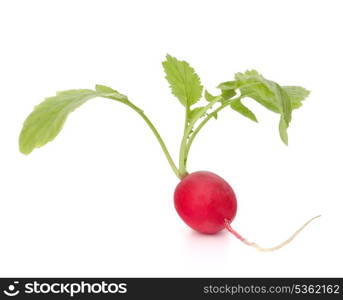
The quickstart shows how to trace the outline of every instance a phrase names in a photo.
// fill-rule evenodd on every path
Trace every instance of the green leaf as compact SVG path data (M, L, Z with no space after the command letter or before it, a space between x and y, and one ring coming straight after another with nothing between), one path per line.
M292 114L292 107L290 99L288 95L284 89L279 85L276 83L274 83L276 88L275 92L277 100L278 100L281 105L281 108L280 113L283 117L287 125L291 122Z
M214 101L216 100L216 96L215 96L211 94L206 90L205 91L204 96L207 101L210 102Z
M86 89L70 90L59 92L57 92L55 96L47 98L41 103L35 107L31 114L27 118L24 123L19 138L19 147L21 152L25 154L30 154L34 149L44 145L55 138L61 130L69 114L86 102L91 99L99 96L109 98L123 102L127 101L127 97L108 87L98 85L95 91Z
M166 74L166 78L170 85L172 92L179 100L184 107L189 107L197 102L200 98L202 94L203 87L201 84L200 79L191 66L187 62L178 60L174 57L167 55L166 60L162 63L164 70Z
M197 107L191 110L189 114L189 122L191 123L195 120L205 115L206 109L206 107L204 106L200 106L202 107Z
M221 89L222 90L233 90L237 89L237 82L235 81L226 81L228 82L224 82L218 85L217 88Z
M221 95L224 101L230 99L236 95L236 93L235 89L237 89L237 82L235 81L226 81L228 82L224 82L218 85L217 88L221 89L222 93Z
M285 120L284 120L282 116L280 119L279 126L279 133L282 140L287 146L288 144L288 136L287 131L288 125Z
M33 112L28 116L24 123L19 139L20 151L25 154L29 154L34 148L43 146L44 145L55 138L62 128L65 121L69 113L73 111L88 100L97 96L97 93L91 90L82 89L80 90L70 90L56 93L56 96L47 98L41 103L35 107Z
M222 94L221 95L223 99L224 100L228 100L235 96L236 94L235 90L222 90Z
M257 119L254 113L248 108L244 105L242 103L240 99L237 99L233 101L232 100L231 105L230 103L232 109L238 112L244 116L250 119L255 122L257 122Z
M274 92L276 88L272 82L264 78L255 70L251 70L244 73L239 73L235 74L235 78L237 82L237 86L240 90L243 97L249 97L255 100L262 105L268 109L279 114L280 110L280 104L277 100Z
M129 102L127 96L122 94L115 90L109 87L102 85L97 84L95 87L95 89L99 97L102 97L111 99L123 102Z
M205 91L205 95L204 95L206 100L209 102L216 102L221 100L222 98L222 96L221 95L217 96L215 96L211 94L206 90Z
M296 109L302 106L302 101L309 96L310 92L304 88L299 86L282 86L282 87L286 92L291 101L292 109Z
M251 70L244 73L238 73L234 76L237 82L237 85L241 92L242 97L249 97L253 99L270 110L274 112L279 113L282 121L280 121L279 130L281 139L287 144L287 133L286 131L291 121L292 113L292 106L290 98L288 94L281 86L274 82L266 79L255 70Z
M100 93L118 93L118 92L110 87L103 85L98 84L96 85L95 86L95 90Z

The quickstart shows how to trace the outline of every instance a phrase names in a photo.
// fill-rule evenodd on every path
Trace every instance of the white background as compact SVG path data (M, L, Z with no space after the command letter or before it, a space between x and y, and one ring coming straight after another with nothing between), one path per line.
M0 83L1 87L0 132L1 143L0 168L0 276L336 276L343 276L342 211L343 207L342 176L343 83L342 1L129 1L12 1L0 3ZM227 232L212 236L200 235L190 230L177 215L173 206L173 191L178 182L148 127L137 115L122 105L105 99L94 99L72 114L57 139L26 157L19 153L17 143L22 123L35 105L58 90L74 88L92 88L95 83L107 84L129 96L132 101L143 109L156 125L176 160L183 127L183 108L170 93L160 64L167 53L190 62L200 76L205 87L215 94L217 83L232 79L234 73L253 68L283 85L302 85L313 92L300 110L295 111L289 133L289 147L284 146L278 136L278 117L252 101L245 101L256 114L260 122L256 124L232 111L224 110L217 121L211 120L199 135L190 154L188 171L205 170L213 171L228 180L237 193L239 209L233 226L248 239L270 246L283 240L310 217L322 213L322 218L313 223L287 247L272 253L261 253L244 245Z

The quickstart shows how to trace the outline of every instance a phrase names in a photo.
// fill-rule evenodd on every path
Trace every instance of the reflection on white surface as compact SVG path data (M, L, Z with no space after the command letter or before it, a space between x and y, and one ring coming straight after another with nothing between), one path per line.
M229 233L224 230L216 234L211 235L203 234L197 232L193 230L189 230L184 236L184 241L185 251L190 253L192 255L210 256L215 253L218 256L225 256L229 253L230 249L230 245L231 245L233 241L233 237Z

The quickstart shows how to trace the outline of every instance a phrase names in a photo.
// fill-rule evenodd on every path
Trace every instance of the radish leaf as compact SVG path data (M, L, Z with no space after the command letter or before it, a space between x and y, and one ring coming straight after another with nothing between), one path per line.
M244 73L237 73L235 76L237 86L240 90L242 99L244 97L249 97L255 100L262 105L268 109L272 111L280 114L280 123L279 128L280 136L283 142L287 144L288 140L286 131L288 127L291 120L292 106L290 98L287 92L281 86L274 82L266 79L255 70L251 70ZM225 84L221 86L225 86Z
M224 101L230 99L236 95L236 93L235 89L237 89L237 82L235 81L230 81L222 83L216 88L220 88L222 92L221 95Z
M40 147L53 140L61 130L69 114L77 108L89 100L96 97L105 97L117 100L123 102L128 102L127 97L107 87L98 85L96 91L85 89L69 90L56 93L56 96L47 98L34 108L33 112L28 116L24 123L19 139L19 146L21 153L28 154L32 152L34 148Z
M237 87L237 82L235 81L226 81L228 82L224 82L218 85L217 88L221 89L222 91L225 90L235 90Z
M240 99L236 99L231 102L231 108L239 113L255 122L257 122L257 119L254 113L248 108L243 104L242 103Z
M191 110L189 116L189 122L191 123L195 120L199 119L199 118L204 116L206 111L206 107L204 106L200 106L202 107L197 107Z
M296 109L302 106L302 102L310 93L311 92L302 87L298 86L283 86L282 88L285 90L289 97L291 101L292 109Z
M232 98L232 97L236 95L236 94L235 90L222 90L222 94L221 95L223 99L224 100L228 100Z
M201 84L199 76L195 72L194 70L187 62L178 60L174 57L167 55L166 60L162 63L164 70L166 74L166 78L170 85L172 92L179 100L184 107L189 107L197 102L200 98L202 94L203 87Z
M283 117L280 118L279 126L279 130L280 136L283 142L287 145L288 145L288 137L287 130L288 126L287 122L283 119Z
M251 71L247 71L244 73L239 73L235 74L235 78L237 83L237 86L240 90L242 97L249 97L255 100L268 109L279 114L280 110L280 104L277 100L274 92L276 88L272 82L264 79L257 71L253 70Z
M216 96L215 96L211 94L206 90L205 91L204 95L205 99L209 102L213 102L212 101L216 100Z

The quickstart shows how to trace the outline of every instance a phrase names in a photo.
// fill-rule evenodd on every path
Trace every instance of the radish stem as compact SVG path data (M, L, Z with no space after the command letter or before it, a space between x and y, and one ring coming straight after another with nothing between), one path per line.
M152 131L155 136L157 139L166 157L168 162L176 176L180 179L182 178L179 171L174 162L162 138L156 128L150 120L145 114L144 111L132 103L128 101L119 101L124 104L125 104L131 108L140 115Z
M185 110L185 117L184 132L180 147L179 160L179 171L181 178L181 179L187 175L188 173L186 169L186 165L187 157L186 152L188 136L187 131L188 133L189 123L189 117L190 109L188 105Z
M191 135L187 144L186 155L187 156L188 156L191 146L195 138L204 125L213 117L220 111L229 105L232 101L233 100L241 99L241 97L236 97L238 98L231 99L227 101L208 115L197 127Z

